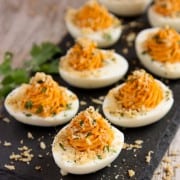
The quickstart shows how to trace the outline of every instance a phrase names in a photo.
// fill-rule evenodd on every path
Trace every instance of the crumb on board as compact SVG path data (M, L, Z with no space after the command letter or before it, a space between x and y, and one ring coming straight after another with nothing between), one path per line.
M18 150L21 152L16 154L13 152L12 153L9 157L10 160L24 162L28 164L29 164L32 159L34 156L31 152L33 150L31 149L26 146L21 146L23 147L19 147Z
M13 171L11 170L15 170L15 166L13 165L6 164L3 166L7 169Z
M128 172L129 177L133 177L135 175L135 171L131 169L129 169Z
M172 165L168 163L168 164L163 165L163 168L165 173L163 177L164 180L168 180L172 179L172 178L174 175L173 169Z
M152 156L151 156L154 152L153 151L149 151L147 155L146 157L145 155L145 159L148 164L151 162Z
M38 158L43 158L43 155L42 154L38 154Z
M113 178L118 179L120 175L118 174Z
M100 104L100 106L103 102L101 100L93 98L91 98L91 101L96 104Z
M2 120L7 123L10 123L10 119L6 117L5 116Z
M123 48L122 51L123 54L128 54L128 48Z
M34 137L31 132L28 132L27 135L28 139L34 139Z
M128 43L132 43L135 39L136 37L136 33L135 32L131 32L127 35L126 40Z
M82 100L80 102L81 107L82 106L87 105L87 102Z
M134 144L130 144L124 143L123 148L124 149L128 150L132 150L141 149L142 147L143 141L141 140L136 140L135 139Z
M40 165L36 165L34 168L35 170L40 171L42 170L42 167Z
M4 141L4 142L3 146L7 147L12 146L12 143L7 141Z
M20 140L20 144L23 144L25 142L22 140Z
M44 150L46 149L46 145L42 140L40 143L40 148Z

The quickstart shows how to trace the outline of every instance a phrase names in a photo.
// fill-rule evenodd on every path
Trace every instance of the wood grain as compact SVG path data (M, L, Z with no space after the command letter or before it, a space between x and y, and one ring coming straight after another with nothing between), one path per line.
M64 22L64 16L65 10L69 4L72 7L79 7L86 0L71 1L73 0L0 0L0 64L2 61L4 52L9 51L14 52L14 59L13 66L20 66L24 60L27 60L29 51L33 43L40 43L46 41L57 43L61 40L66 33L66 28ZM180 139L178 138L180 135L180 131L179 129L164 158L165 159L169 158L172 166L174 175L172 179L176 180L180 179L180 171L179 167L180 159ZM160 180L164 178L165 174L164 165L168 162L162 161L153 176L152 180Z

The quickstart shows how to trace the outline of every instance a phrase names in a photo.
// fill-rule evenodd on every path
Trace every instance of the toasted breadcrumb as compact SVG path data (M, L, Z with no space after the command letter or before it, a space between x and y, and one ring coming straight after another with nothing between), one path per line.
M42 140L40 143L40 148L44 150L46 149L46 145Z
M135 171L131 169L127 171L129 172L128 173L129 177L133 177L135 175Z
M4 144L3 145L7 147L12 146L11 142L4 141Z
M147 163L150 163L152 158L152 156L151 156L154 152L153 151L149 151L147 156L145 158Z
M6 164L3 166L7 169L13 171L11 170L15 170L15 166L13 165Z
M34 138L31 132L28 132L27 135L28 139L34 139Z

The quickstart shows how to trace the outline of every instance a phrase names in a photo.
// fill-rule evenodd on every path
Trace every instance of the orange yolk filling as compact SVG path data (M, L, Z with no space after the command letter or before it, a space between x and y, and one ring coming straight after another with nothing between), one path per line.
M168 16L175 17L179 15L180 13L180 1L178 0L156 0L155 2L154 9L157 13L162 14L164 16Z
M64 89L60 87L59 86L49 75L45 75L44 73L36 73L36 75L35 76L31 78L30 82L27 86L26 90L22 97L20 101L21 109L23 109L30 113L36 114L42 117L46 117L55 115L60 112L66 109L68 104L68 97Z
M145 48L148 53L152 58L152 59L163 63L170 62L168 63L173 63L180 62L180 35L174 30L170 28L163 28L165 29L160 29L157 33L149 37L145 43Z
M92 107L80 113L75 117L74 118L69 125L66 130L66 136L70 145L77 150L82 152L85 151L91 150L92 151L98 151L110 146L114 138L114 134L111 128L109 123L97 112Z
M121 105L122 107L128 110L134 110L139 111L145 108L147 109L151 109L154 108L162 101L163 97L163 92L161 87L160 86L152 76L144 71L145 70L140 70L138 71L134 71L134 73L128 77L128 79L124 86L121 87L115 97Z
M74 21L76 25L82 28L89 28L95 31L102 30L110 27L114 24L115 20L108 12L107 9L95 1L90 1L90 2L86 4L81 8L77 11L74 17Z
M91 70L99 68L103 66L104 57L101 51L102 50L97 49L95 43L92 42L92 41L85 39L80 39L71 49L67 56L68 61L70 66L74 69L78 71L89 70Z

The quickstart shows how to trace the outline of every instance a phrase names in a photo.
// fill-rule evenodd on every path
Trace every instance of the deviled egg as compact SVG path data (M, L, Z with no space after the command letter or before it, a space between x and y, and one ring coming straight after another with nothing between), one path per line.
M108 10L118 15L125 16L135 16L144 13L148 6L152 1L153 0L135 0L131 1L127 0L99 0L99 2L103 4Z
M17 120L23 123L32 125L41 126L54 126L66 123L77 113L79 106L79 101L76 95L72 92L64 87L60 86L50 77L52 76L37 72L35 76L31 78L29 84L23 84L15 89L6 97L5 102L5 107L9 114L13 116Z
M96 44L92 41L88 39L84 38L79 38L81 39L78 39L75 45L69 50L65 56L60 59L59 70L59 72L62 78L71 85L74 86L82 88L98 88L107 86L112 84L116 82L122 78L125 74L126 73L128 68L128 64L126 60L121 56L113 51L107 50L103 50L96 48Z
M143 70L135 70L128 78L126 82L116 87L109 91L109 92L105 98L103 104L103 111L107 119L113 123L119 126L126 127L138 127L147 125L155 122L159 120L166 115L171 108L173 104L173 98L171 90L168 87L158 80L154 79L151 75L147 73Z
M60 169L62 174L65 175L68 173L77 174L86 174L95 172L107 166L115 160L118 156L122 148L124 141L124 137L123 133L116 128L110 125L107 120L102 117L97 111L95 111L93 107L90 107L85 110L80 112L77 116L75 116L69 124L59 131L59 132L55 137L52 146L52 152L55 162Z
M144 30L139 33L136 38L135 45L137 55L139 58L141 62L148 70L157 75L161 77L172 79L175 79L180 78L180 34L173 29L168 27L164 27L166 28L152 28Z
M149 8L148 13L148 17L150 24L154 27L163 27L167 25L175 29L179 32L180 32L180 1L178 0L155 0L155 3Z
M79 9L68 9L68 10L65 17L65 21L69 32L75 39L79 37L87 37L91 39L97 43L98 47L106 47L111 45L117 42L120 37L122 31L122 27L119 19L109 13L107 9L94 0L90 0L83 6Z

